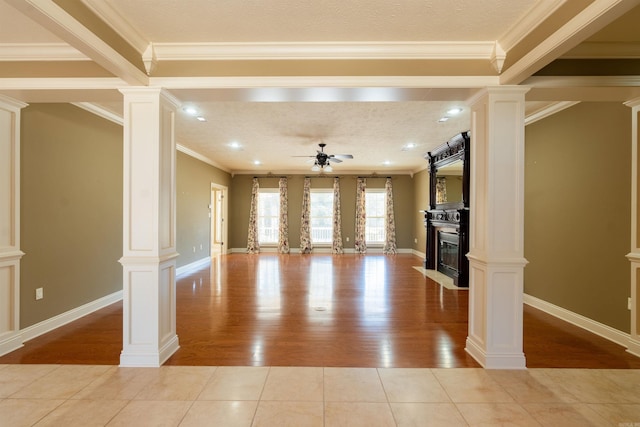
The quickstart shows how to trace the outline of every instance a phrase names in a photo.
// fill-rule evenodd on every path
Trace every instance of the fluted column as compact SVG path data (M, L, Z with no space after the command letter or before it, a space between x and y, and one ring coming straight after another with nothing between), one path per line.
M521 369L526 367L522 338L523 320L523 269L527 262L524 257L524 105L526 88L506 86L486 89L472 101L470 205L470 250L468 256L470 262L469 333L466 343L466 351L487 369Z
M120 261L123 267L123 348L120 361L120 366L159 366L179 348L176 326L175 293L176 259L175 197L176 185L176 149L174 135L174 115L179 102L163 89L145 87L122 89L124 100L124 155L123 256Z
M632 116L632 150L631 215L631 250L627 257L631 264L631 279L630 294L631 302L630 306L631 312L631 319L630 336L628 346L628 351L633 354L640 357L640 320L638 317L640 310L640 210L637 205L640 200L640 177L638 171L640 163L639 143L640 137L640 128L639 124L640 116L640 98L637 98L624 104L631 108Z
M20 249L20 110L28 105L0 95L0 355L10 352L22 346L20 330L20 260L24 254Z

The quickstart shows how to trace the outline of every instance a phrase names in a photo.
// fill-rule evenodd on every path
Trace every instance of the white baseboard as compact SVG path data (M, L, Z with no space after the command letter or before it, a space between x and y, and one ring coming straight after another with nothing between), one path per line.
M426 254L423 252L418 251L414 249L415 250L412 250L413 255L420 257L420 258L424 259L426 258Z
M178 277L182 275L196 271L208 265L211 261L211 257L206 257L195 261L191 263L177 268L176 271L176 276Z
M22 337L19 331L18 332L14 332L4 335L0 341L0 356L4 355L11 352L23 347Z
M586 317L550 303L536 297L524 293L523 300L524 303L547 313L553 316L570 323L611 341L628 349L630 338L630 334L623 332L604 324L598 322Z
M123 291L121 290L83 305L28 327L21 330L22 341L25 342L37 337L89 314L123 299Z

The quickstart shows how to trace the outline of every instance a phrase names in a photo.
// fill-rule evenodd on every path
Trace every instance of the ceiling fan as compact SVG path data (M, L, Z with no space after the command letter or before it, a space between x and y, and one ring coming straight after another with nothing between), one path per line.
M324 152L325 143L319 143L320 150L317 150L317 154L313 156L293 156L296 157L311 157L314 164L311 169L313 171L318 171L322 170L328 172L332 172L331 162L338 163L342 162L342 159L353 159L353 155L349 154L328 154Z

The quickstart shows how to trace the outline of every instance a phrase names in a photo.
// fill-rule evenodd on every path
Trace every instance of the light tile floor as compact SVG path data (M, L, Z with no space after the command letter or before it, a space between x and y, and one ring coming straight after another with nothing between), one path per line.
M595 426L640 427L640 370L533 369L520 371L493 371L478 369L412 369L261 367L202 367L120 368L112 366L26 365L0 365L0 426L279 426L346 426L350 427L401 426Z

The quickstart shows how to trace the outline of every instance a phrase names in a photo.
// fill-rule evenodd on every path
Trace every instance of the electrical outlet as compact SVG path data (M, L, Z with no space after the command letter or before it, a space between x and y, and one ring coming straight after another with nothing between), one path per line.
M196 253L196 246L193 246L193 253Z
M349 242L350 240L350 238L348 237L346 237L346 242Z
M43 299L43 288L37 288L35 291L35 299L38 300Z
M416 243L418 243L418 239L416 238L414 238L414 243L418 244Z
M628 297L628 310L631 310L632 308L632 301L631 297Z
M203 250L203 246L204 245L200 244L200 250Z

